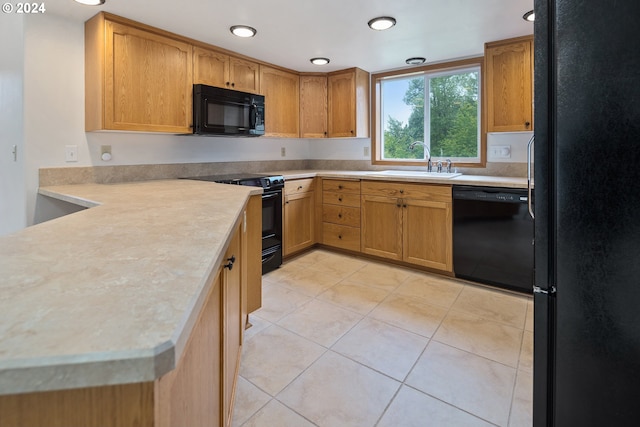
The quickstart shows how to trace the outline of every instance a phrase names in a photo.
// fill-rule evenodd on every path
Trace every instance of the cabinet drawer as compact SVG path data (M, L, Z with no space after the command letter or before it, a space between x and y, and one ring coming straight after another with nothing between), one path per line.
M424 200L442 202L451 202L452 198L451 193L451 186L446 185L419 184L395 182L373 181L362 181L362 194L379 196L396 197L418 198Z
M315 187L315 183L314 178L309 178L307 179L300 179L285 181L285 195L291 195L313 191Z
M323 207L323 222L354 227L360 227L360 208L356 207L333 205L325 204Z
M323 243L327 245L341 248L354 251L360 251L360 228L346 226L328 223L323 223Z
M323 192L331 191L345 193L355 194L360 195L360 180L355 181L351 180L345 180L323 179Z
M347 206L356 207L360 207L360 194L353 194L337 192L329 192L325 191L323 194L323 204L329 204Z

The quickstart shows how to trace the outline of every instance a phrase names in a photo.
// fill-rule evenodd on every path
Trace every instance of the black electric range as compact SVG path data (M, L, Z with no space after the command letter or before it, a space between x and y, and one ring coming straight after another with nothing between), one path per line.
M283 240L282 229L282 195L285 181L283 175L270 175L258 174L240 173L238 174L230 174L188 177L183 179L188 179L206 181L227 184L250 186L259 187L263 188L262 201L262 273L264 274L278 268L282 263L282 244Z

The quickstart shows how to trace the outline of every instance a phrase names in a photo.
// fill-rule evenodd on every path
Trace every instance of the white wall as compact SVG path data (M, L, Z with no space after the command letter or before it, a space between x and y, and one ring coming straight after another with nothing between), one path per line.
M4 14L0 18L0 86L0 235L4 235L20 229L26 226L27 222L25 187L24 143L23 130L23 48L24 16L15 14ZM14 161L13 147L16 146L17 156Z
M262 160L294 160L311 158L308 140L265 138L219 138L119 132L84 133L84 25L58 16L44 14L31 16L25 21L24 51L18 49L20 68L24 52L24 126L14 117L7 119L17 127L13 132L23 133L24 148L26 157L25 168L26 183L20 192L26 200L26 225L34 224L38 184L38 169L46 167L60 167L204 162L220 162ZM66 145L77 145L78 157L76 162L65 162L65 149ZM109 163L100 159L100 145L111 145L113 158ZM15 35L8 36L2 40L16 40ZM285 157L281 156L281 147L285 147ZM21 78L21 70L17 70L16 77ZM12 171L9 176L15 181L15 175ZM13 214L19 210L12 205ZM25 217L24 207L21 215ZM3 32L8 30L2 25Z
M39 168L52 167L243 161L268 160L282 160L281 148L285 148L287 160L310 159L353 160L368 160L370 155L365 155L365 147L370 149L370 138L309 140L303 139L251 138L219 138L114 132L84 133L84 24L49 14L29 15L28 19L11 21L7 26L3 20L0 32L3 41L0 53L3 59L3 72L0 78L2 118L2 143L0 157L2 164L2 195L0 209L3 218L23 218L10 229L33 224L36 210ZM488 144L509 142L512 147L512 158L505 161L524 162L526 157L524 137L509 135L490 136ZM18 141L26 157L22 169L20 162L5 169L7 141ZM78 162L65 162L65 145L78 146ZM100 159L100 145L111 145L113 158L109 163ZM23 71L24 96L21 100L19 94L22 67ZM9 205L4 201L11 190ZM20 114L21 101L24 106L24 115ZM24 30L24 43L20 43Z
M489 133L487 136L487 162L506 163L526 163L527 159L527 145L534 132L507 132L503 133ZM493 147L508 147L511 156L507 158L498 158L493 155Z

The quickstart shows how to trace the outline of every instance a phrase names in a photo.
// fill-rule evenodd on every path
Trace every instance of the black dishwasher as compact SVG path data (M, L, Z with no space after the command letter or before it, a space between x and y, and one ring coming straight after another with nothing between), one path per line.
M453 186L453 264L455 276L460 278L522 292L532 293L533 284L533 245L534 229L533 221L528 212L527 190L493 187Z

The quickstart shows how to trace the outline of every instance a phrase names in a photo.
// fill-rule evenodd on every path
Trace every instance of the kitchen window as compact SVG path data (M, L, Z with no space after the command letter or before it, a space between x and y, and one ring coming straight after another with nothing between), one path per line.
M455 166L484 166L486 160L481 103L483 58L465 60L372 75L374 112L373 123L373 163L392 165L425 165L430 152L432 161L451 159Z

